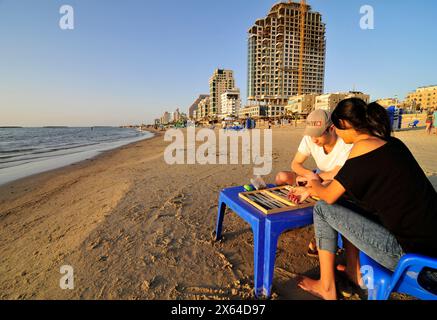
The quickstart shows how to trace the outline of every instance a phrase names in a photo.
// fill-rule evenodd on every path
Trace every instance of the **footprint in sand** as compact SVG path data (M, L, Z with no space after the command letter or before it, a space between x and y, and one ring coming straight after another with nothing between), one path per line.
M170 203L176 206L182 205L183 204L185 199L185 195L181 193L182 194L179 194L169 200Z

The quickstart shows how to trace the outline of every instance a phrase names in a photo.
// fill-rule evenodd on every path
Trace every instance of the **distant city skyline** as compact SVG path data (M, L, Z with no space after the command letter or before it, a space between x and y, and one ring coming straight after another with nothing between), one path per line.
M244 106L247 95L247 32L256 20L264 17L277 1L226 0L218 1L191 0L145 1L64 0L60 1L0 0L0 37L2 41L2 52L0 62L0 126L46 126L55 125L76 126L119 125L151 123L165 112L179 109L185 113L198 96L209 92L209 79L215 68L234 70L235 86L240 88ZM434 17L437 12L437 3L433 1L393 0L307 0L314 10L321 13L327 30L326 69L324 92L348 91L354 89L370 94L372 100L391 97L403 100L407 94L419 87L436 84L437 22ZM59 27L60 7L66 3L74 8L75 30L63 30ZM360 8L364 5L373 6L375 13L375 30L360 30Z

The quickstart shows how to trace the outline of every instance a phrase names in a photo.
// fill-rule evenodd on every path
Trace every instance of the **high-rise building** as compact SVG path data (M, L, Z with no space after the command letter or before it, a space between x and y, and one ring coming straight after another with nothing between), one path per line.
M409 94L408 95L405 101L406 105L414 109L426 109L437 108L437 86L426 86L424 87L419 87L416 91Z
M206 98L210 96L206 94L201 94L194 102L189 108L189 110L188 114L190 119L196 118L194 116L194 111L198 110L198 106L201 100L205 99Z
M210 88L210 104L208 116L213 117L221 114L221 95L228 90L235 88L235 81L233 75L233 71L231 70L216 69L209 82Z
M173 112L169 112L169 122L167 123L174 123L174 119L175 113Z
M169 113L166 111L160 119L160 123L163 124L168 124L171 120L170 113Z
M274 4L266 18L258 19L248 32L248 100L265 103L286 105L290 97L298 94L301 36L301 5L293 2ZM306 5L305 10L303 67L302 82L302 94L322 94L324 89L325 59L326 46L325 29L321 14L317 12L313 12L310 6Z
M173 120L174 122L178 122L181 118L181 114L178 107L175 112L173 114Z
M203 120L207 118L209 114L210 110L210 98L211 97L207 96L199 102L198 108L196 111L196 120Z
M232 90L228 90L221 95L221 115L223 118L227 116L232 115L237 116L239 112L240 106L241 108L240 90L238 89L230 89Z

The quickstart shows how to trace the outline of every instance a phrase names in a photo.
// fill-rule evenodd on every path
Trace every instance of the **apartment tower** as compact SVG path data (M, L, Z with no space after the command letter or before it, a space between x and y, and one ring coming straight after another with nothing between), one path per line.
M194 118L194 112L198 110L199 103L204 99L210 96L202 93L194 102L189 108L188 114L190 119Z
M241 106L240 90L236 88L234 89L228 90L221 95L221 118L225 118L227 116L238 116L239 110Z
M437 85L433 85L435 86L430 86L420 87L414 92L408 94L406 101L407 105L415 109L426 109L437 108Z
M290 97L298 94L301 36L301 4L292 2L274 4L266 18L258 19L248 32L248 102L265 104L286 105ZM302 90L301 94L322 94L324 89L325 59L326 48L325 29L321 14L317 12L313 12L310 6L306 4L304 12L304 28Z
M232 70L216 69L209 82L210 88L210 103L208 116L213 117L217 116L221 114L221 95L227 91L235 88L235 82Z

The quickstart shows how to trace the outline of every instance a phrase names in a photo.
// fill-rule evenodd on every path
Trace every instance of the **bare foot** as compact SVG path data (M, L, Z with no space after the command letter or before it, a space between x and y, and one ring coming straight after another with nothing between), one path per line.
M299 287L315 296L316 296L325 300L337 300L337 297L335 283L332 286L332 287L327 290L324 289L320 280L314 280L307 277L301 277L301 279L298 284Z

